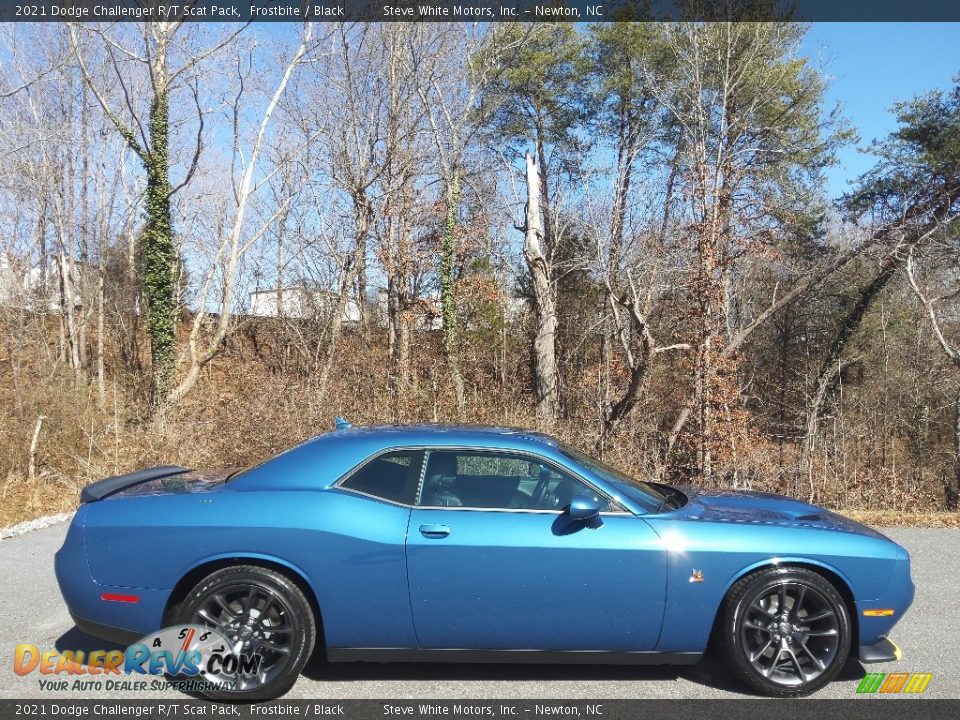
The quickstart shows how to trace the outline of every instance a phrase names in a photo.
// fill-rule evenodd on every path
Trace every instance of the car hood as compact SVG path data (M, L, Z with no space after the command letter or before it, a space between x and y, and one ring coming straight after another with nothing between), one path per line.
M886 539L884 535L870 528L831 511L805 502L777 494L746 490L718 489L703 489L690 486L677 486L678 490L687 496L688 503L678 511L691 520L733 523L748 525L769 525L830 530Z

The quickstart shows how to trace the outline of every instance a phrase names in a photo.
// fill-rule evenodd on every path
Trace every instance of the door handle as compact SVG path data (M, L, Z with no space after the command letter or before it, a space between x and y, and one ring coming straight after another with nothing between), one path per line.
M451 529L448 525L430 524L426 524L419 527L420 532L424 537L437 539L446 537L450 534Z

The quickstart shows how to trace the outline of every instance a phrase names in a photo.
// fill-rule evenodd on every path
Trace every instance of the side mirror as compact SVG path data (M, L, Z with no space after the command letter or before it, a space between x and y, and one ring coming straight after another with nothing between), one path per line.
M598 517L601 509L601 504L596 498L586 495L576 495L567 509L569 516L573 519L583 521L588 521Z

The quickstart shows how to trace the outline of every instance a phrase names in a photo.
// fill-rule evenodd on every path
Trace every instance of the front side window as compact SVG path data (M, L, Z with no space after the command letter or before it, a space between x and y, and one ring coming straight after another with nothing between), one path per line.
M527 456L489 451L447 450L428 451L419 505L431 507L463 507L476 508L561 511L569 505L576 495L587 495L595 498L607 509L604 500L582 482L546 463Z
M413 494L407 492L409 478L414 459L412 451L397 451L381 455L365 464L346 479L340 483L340 487L397 503L409 503L409 496Z
M588 455L566 445L562 445L558 448L565 456L577 463L639 504L648 512L653 513L659 512L669 499L668 495L652 484L634 479Z

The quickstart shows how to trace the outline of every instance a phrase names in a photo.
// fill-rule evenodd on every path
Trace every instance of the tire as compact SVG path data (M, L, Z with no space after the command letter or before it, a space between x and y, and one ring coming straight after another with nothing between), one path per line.
M731 666L736 677L749 687L766 696L786 698L811 694L833 680L843 667L849 655L851 643L851 623L846 605L836 588L821 575L804 567L769 568L747 576L731 586L721 609L719 636L721 653Z
M281 573L259 566L241 565L224 568L211 573L195 586L170 614L174 624L206 626L217 630L232 642L244 643L242 652L260 654L262 671L255 677L243 678L236 689L201 690L197 693L211 700L242 702L274 699L283 695L293 686L312 652L317 635L316 622L310 603L296 583ZM227 679L206 675L204 679Z

